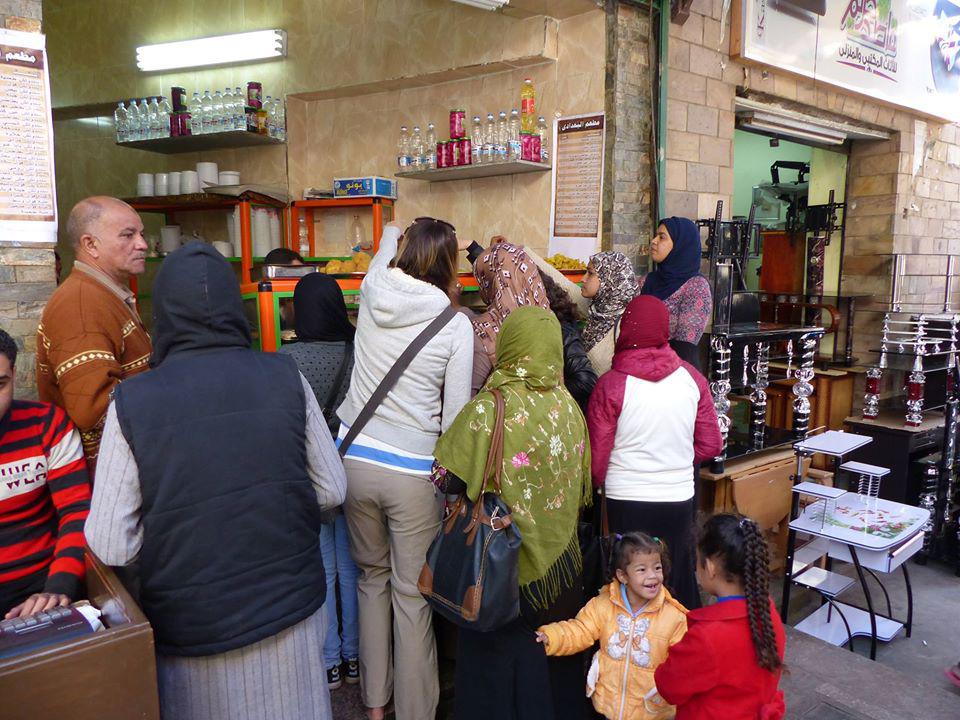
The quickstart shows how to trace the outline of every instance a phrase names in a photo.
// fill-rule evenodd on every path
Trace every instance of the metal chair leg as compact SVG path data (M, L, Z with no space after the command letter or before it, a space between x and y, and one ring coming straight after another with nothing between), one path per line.
M906 633L906 637L911 637L912 630L913 608L913 602L912 587L907 567L907 563L903 563L901 566L906 586L907 594L907 619L905 627Z
M877 638L877 622L869 587L855 548L853 545L847 545L852 558L864 593L871 625L871 643L870 660L876 660Z
M893 619L892 606L889 594L881 580L871 569L865 568L866 571L870 576L874 578L881 589L884 595L888 609L888 618Z

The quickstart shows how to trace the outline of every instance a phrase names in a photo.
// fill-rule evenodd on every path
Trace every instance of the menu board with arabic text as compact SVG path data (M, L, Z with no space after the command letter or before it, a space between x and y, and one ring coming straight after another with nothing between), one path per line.
M56 242L57 217L55 187L52 121L48 70L46 60L44 35L0 30L0 244L18 244L28 242Z
M602 193L605 133L605 113L592 114L558 118L555 122L554 137L553 194L551 212L551 235L549 249L551 255L559 253L585 261L599 249L601 230Z

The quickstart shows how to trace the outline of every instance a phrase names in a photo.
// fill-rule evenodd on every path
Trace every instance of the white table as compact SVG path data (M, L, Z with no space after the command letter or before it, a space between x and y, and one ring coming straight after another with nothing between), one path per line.
M889 641L905 626L908 638L911 634L913 601L906 561L923 547L923 528L930 517L928 510L890 501L847 492L838 495L836 490L808 488L805 483L794 487L795 493L821 497L789 523L791 534L803 533L814 539L796 553L797 557L786 571L785 582L795 582L817 590L827 602L795 627L835 645L840 645L856 636L869 636L871 640L871 659L875 659L877 640ZM855 583L853 579L810 565L824 555L830 559L853 563L866 599L866 609L835 601L835 597ZM905 624L893 618L890 597L876 572L889 574L897 569L901 569L906 583L908 607ZM888 612L886 616L876 613L866 575L871 575L880 586L886 599Z

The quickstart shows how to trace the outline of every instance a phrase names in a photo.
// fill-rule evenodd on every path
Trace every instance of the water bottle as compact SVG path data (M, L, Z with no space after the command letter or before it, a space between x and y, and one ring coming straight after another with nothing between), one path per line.
M221 132L227 129L226 124L226 110L221 92L218 89L214 94L212 102L212 115L214 120L215 132Z
M161 137L170 137L171 135L170 119L172 114L172 107L167 98L161 96L159 99L159 104L161 124Z
M135 99L130 99L126 110L127 116L127 137L128 141L137 141L141 139L140 118Z
M398 167L400 171L406 171L410 169L410 140L407 126L401 126L397 148L397 157Z
M484 137L482 157L482 163L487 164L494 162L495 158L496 130L496 123L493 113L488 113L483 135Z
M516 108L511 110L508 128L508 157L509 161L514 162L521 159L522 151L520 136L521 122L519 112Z
M152 134L154 138L161 138L169 136L169 120L168 116L164 114L159 101L159 96L156 96L151 99L150 109L151 107L151 112Z
M549 135L549 129L544 117L540 116L537 123L537 132L540 137L540 162L545 163L549 162L550 152L548 145Z
M354 215L353 219L347 234L346 243L349 254L360 251L364 243L364 239L365 235L358 215Z
M142 101L145 108L147 121L146 126L146 137L153 140L159 136L159 108L154 97Z
M149 139L149 129L148 108L142 99L131 101L133 106L136 111L137 127L136 135L138 140L144 140Z
M495 162L506 162L508 154L508 126L506 112L500 111L498 117L496 132Z
M114 117L116 133L116 141L120 143L128 141L128 119L126 110L123 102L121 101L114 113Z
M203 127L204 134L212 133L217 131L217 127L213 113L213 99L209 90L205 90L201 100Z
M231 88L227 87L222 94L223 109L224 109L222 121L222 131L228 131L234 129L234 124L235 108L234 97Z
M285 107L285 103L282 98L278 98L275 102L276 136L277 139L284 142L286 141L286 130Z
M236 87L234 92L235 104L234 129L243 130L247 130L246 107L246 96L241 87Z
M426 136L424 142L425 165L425 169L436 169L436 147L437 145L435 127L433 123L428 123Z
M481 116L477 115L472 118L471 141L472 164L480 164L482 160L483 130Z
M199 92L195 91L192 98L188 104L188 110L190 114L190 126L192 135L199 135L204 133L203 122L203 116L202 103L200 97Z
M410 147L409 154L411 158L411 165L413 170L420 170L424 169L422 164L424 152L422 135L419 126L414 126L410 142Z

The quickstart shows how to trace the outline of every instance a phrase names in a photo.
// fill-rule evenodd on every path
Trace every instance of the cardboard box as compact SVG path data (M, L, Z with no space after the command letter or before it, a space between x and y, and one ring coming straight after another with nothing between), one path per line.
M375 176L354 178L334 178L334 197L383 197L391 199L397 199L397 187L396 180Z

